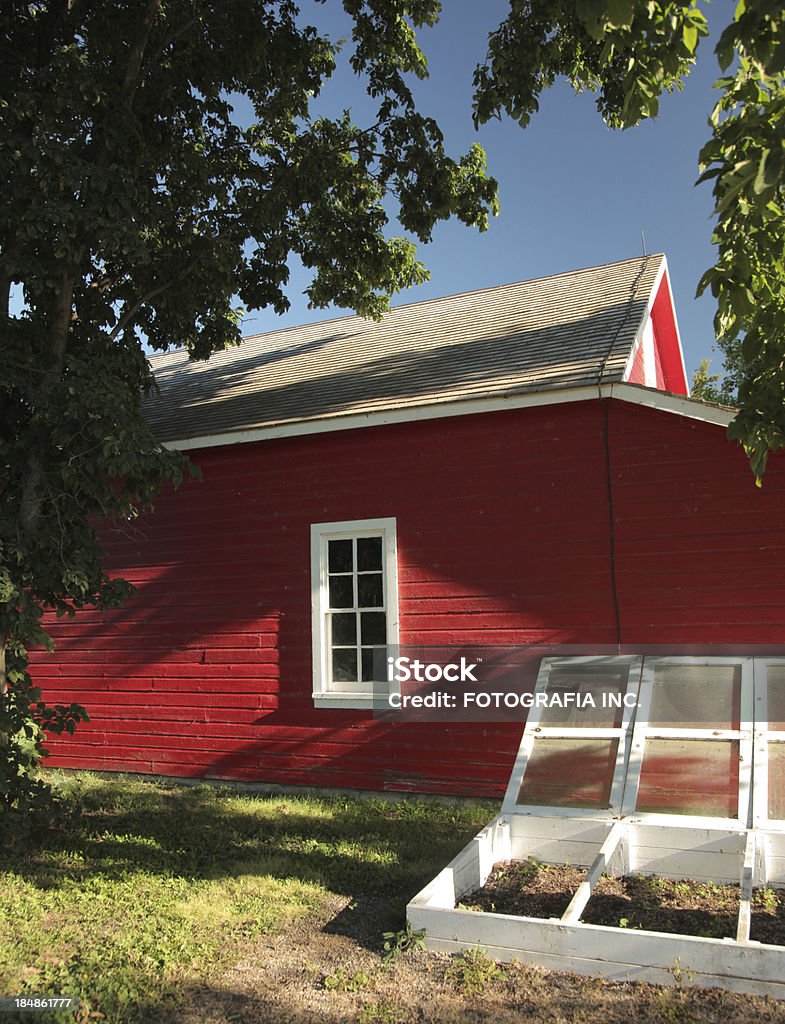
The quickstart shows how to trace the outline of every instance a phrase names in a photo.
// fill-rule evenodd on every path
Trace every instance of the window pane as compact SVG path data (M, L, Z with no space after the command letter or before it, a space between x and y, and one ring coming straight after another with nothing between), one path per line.
M386 681L386 649L377 648L373 649L363 648L361 653L362 681Z
M386 643L386 613L382 612L371 612L367 613L361 613L361 642L365 645L372 645L377 644L381 645Z
M382 570L382 537L374 537L372 538L358 538L357 545L358 570Z
M517 803L570 807L605 808L610 807L610 796L618 746L618 739L595 740L543 738L534 740L532 753L527 763Z
M358 603L359 607L383 607L383 596L382 573L375 574L358 575Z
M353 562L353 544L352 539L328 540L328 568L329 572L350 572L354 569Z
M357 652L355 648L351 649L334 649L332 652L332 664L333 668L332 677L334 682L357 682Z
M542 710L540 725L550 727L566 727L617 728L621 726L623 715L623 707L603 707L604 703L611 705L618 701L620 706L627 687L628 666L570 666L554 665L549 674L546 690L547 694L559 694L561 706L555 704ZM577 698L573 704L567 694L577 694L583 706L579 707ZM595 707L590 706L589 696L594 701Z
M785 730L785 666L779 665L772 665L767 667L767 689L769 730Z
M341 613L332 615L332 645L356 645L357 639L356 617L355 613Z
M636 807L640 811L726 817L738 817L739 761L739 742L735 741L648 739L645 748Z
M331 608L350 608L354 607L353 585L353 576L329 576L329 602Z
M738 729L740 724L741 665L658 665L655 670L654 688L649 718L650 723L662 726L724 729Z
M781 820L785 819L785 743L768 743L768 816L773 819Z

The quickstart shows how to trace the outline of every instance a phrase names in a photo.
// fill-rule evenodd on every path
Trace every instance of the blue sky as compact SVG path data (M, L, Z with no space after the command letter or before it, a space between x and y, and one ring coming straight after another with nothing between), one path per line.
M694 299L698 278L712 262L710 183L696 187L698 149L708 137L707 119L714 102L713 83L720 73L710 40L703 40L698 52L698 62L683 92L664 97L659 117L621 134L605 128L589 93L576 97L565 82L544 93L540 111L524 131L507 118L474 131L471 119L471 78L475 64L483 58L488 31L501 21L507 4L501 0L445 0L440 23L419 36L430 66L430 79L415 88L420 110L435 117L444 131L448 152L457 158L476 140L487 150L490 171L500 182L501 213L484 235L454 222L438 226L432 244L419 248L419 256L432 273L428 284L400 294L393 303L408 302L639 256L643 230L648 252L666 252L687 367L690 376L702 357L713 355L712 299ZM293 264L290 285L291 311L282 318L268 311L249 311L243 333L249 334L339 315L340 310L308 310L302 291L309 281L302 269ZM339 58L339 70L319 103L326 114L350 106L358 123L365 124L371 111L361 85ZM323 6L302 9L323 29L339 37L346 29L331 0ZM718 0L707 12L711 25L721 27L733 14L728 0ZM720 369L720 356L714 355L713 370Z

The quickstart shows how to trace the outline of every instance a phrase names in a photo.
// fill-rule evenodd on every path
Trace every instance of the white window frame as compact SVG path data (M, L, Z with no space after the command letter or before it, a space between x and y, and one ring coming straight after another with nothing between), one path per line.
M382 564L384 595L384 610L387 616L387 647L399 645L398 575L397 564L397 520L391 517L311 524L312 657L313 661L313 697L315 708L330 708L372 709L379 706L380 692L364 689L360 683L346 683L344 689L331 687L331 668L327 613L329 609L327 552L329 540L382 537Z
M622 816L650 824L737 829L747 827L752 779L753 659L749 657L652 656L644 658L640 695L640 706L635 722L622 807ZM735 742L739 744L739 779L737 816L732 817L641 811L636 806L647 739L697 740L702 741ZM715 729L710 726L686 728L669 728L648 724L656 669L663 665L704 666L739 666L741 672L740 721L738 729Z
M773 666L780 667L785 666L785 659L773 657L760 657L755 659L754 668L755 712L754 747L754 760L753 825L758 828L780 832L785 831L785 819L770 818L768 813L769 751L770 744L785 743L785 731L769 729L768 698L768 669Z
M620 814L634 708L625 702L620 727L611 728L540 726L542 709L534 704L528 715L521 743L502 806L502 814L527 814L542 816L593 818L609 820L617 818ZM582 739L618 739L618 745L608 808L596 808L523 804L517 802L527 765L536 741L541 738ZM626 667L628 674L624 696L638 694L641 675L642 657L633 655L563 657L545 658L541 663L534 695L545 693L552 668L562 665L577 666L605 665L611 668Z

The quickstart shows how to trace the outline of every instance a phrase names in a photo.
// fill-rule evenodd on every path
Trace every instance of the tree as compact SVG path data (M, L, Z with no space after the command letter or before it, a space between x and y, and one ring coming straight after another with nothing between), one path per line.
M711 358L703 358L700 363L698 368L694 373L690 391L691 396L709 402L727 405L735 405L736 395L727 393L727 381L721 373L715 374L710 373Z
M379 317L393 292L426 279L412 241L388 236L384 199L394 197L403 229L425 242L437 221L454 216L482 230L496 207L496 183L486 175L484 153L477 145L457 162L446 155L437 123L416 111L405 76L427 73L413 30L436 19L436 0L345 0L354 25L351 64L376 102L377 119L368 127L354 125L348 112L335 119L311 118L308 105L335 68L337 47L314 28L303 25L291 0L120 0L110 5L78 0L14 0L0 11L0 279L2 346L0 407L0 809L17 824L46 794L28 773L41 756L42 729L73 730L86 713L78 706L48 708L26 672L28 646L50 642L41 624L45 608L67 616L88 605L103 608L120 604L131 588L106 574L93 524L108 516L130 519L149 506L160 485L180 481L185 460L157 444L141 414L141 398L154 386L141 338L159 350L178 343L200 358L239 341L239 305L286 310L287 258L294 252L314 274L308 297L318 307L332 302ZM244 129L233 112L238 96L251 102L255 123ZM24 288L24 310L13 316L8 301L13 286Z
M699 293L708 288L717 300L715 330L726 359L731 391L736 386L740 410L728 433L744 444L758 483L764 473L768 451L785 446L785 7L780 0L738 0L733 19L721 33L715 52L724 75L718 82L721 93L710 120L711 136L700 152L700 181L714 179L716 263L701 278ZM486 62L475 71L475 123L480 124L505 112L525 126L537 109L540 93L562 75L577 89L597 92L597 108L609 127L626 129L657 113L662 92L681 89L708 28L700 0L511 0L509 16L490 38Z

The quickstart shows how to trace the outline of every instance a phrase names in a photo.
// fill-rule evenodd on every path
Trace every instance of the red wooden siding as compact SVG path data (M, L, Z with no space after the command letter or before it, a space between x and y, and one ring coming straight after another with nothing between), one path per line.
M689 395L689 385L685 375L681 346L679 341L673 302L667 274L663 274L651 312L655 342L655 360L657 364L657 388L683 395Z
M644 347L642 341L635 351L632 368L631 368L628 379L630 383L645 385L645 368Z
M621 640L624 644L759 643L782 641L785 608L785 463L773 457L763 490L756 489L741 450L729 445L721 428L617 401L566 404L210 449L195 454L205 478L161 499L154 515L106 538L113 569L138 585L139 594L119 613L88 612L51 624L58 653L36 656L33 669L49 700L83 702L93 719L72 739L53 741L51 764L309 785L499 795L504 789L522 728L511 724L396 724L375 722L367 711L313 709L312 696L309 527L310 523L395 516L398 530L401 642L429 644L616 643L604 429L608 414Z

